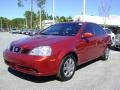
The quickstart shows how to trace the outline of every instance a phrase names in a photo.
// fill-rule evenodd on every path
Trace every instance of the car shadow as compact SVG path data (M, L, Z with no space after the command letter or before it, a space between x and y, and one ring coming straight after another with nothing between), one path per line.
M82 69L83 68L89 65L98 61L99 61L98 57L97 59L92 60L85 63L78 66L77 66L76 70Z
M22 79L26 80L37 83L43 83L56 80L56 76L41 76L43 77L39 76L33 76L28 74L22 73L18 71L14 70L10 68L8 68L8 71L12 74Z
M116 51L120 51L120 49L118 49L113 46L112 47L111 45L110 50Z
M45 77L41 76L43 77L39 76L33 76L28 74L22 73L13 69L9 68L8 67L8 71L12 74L22 79L26 80L37 83L43 83L56 80L61 81L57 78L55 77L57 76L43 76ZM98 61L99 61L99 59L95 59L95 60L90 61L84 64L79 65L78 67L77 65L76 71L81 69L89 65Z

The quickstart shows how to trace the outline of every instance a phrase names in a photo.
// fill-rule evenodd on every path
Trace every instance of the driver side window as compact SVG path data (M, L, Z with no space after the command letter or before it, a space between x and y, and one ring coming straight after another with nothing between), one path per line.
M82 34L87 33L92 33L94 36L94 31L92 27L92 24L88 23L85 27L82 33Z

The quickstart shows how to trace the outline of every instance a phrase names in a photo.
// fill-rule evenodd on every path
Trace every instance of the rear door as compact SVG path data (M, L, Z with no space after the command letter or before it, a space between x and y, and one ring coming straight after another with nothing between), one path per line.
M108 37L106 33L101 26L100 26L96 24L92 24L95 26L93 27L97 41L96 53L97 52L98 53L97 57L98 57L103 54L104 51L106 47L107 43Z

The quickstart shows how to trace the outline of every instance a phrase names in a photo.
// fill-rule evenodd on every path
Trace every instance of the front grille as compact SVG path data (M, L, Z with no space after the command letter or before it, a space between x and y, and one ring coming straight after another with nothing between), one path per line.
M8 49L12 52L13 52L19 53L28 54L30 50L28 49L26 49L14 46L10 46L10 49Z
M10 49L10 51L15 52L20 52L21 48L13 46L11 46Z
M27 54L31 51L28 49L22 49L21 53L26 54Z

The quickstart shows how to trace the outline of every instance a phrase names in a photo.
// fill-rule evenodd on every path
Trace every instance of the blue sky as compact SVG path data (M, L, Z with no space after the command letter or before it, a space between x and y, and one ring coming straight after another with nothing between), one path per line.
M10 19L21 17L24 17L24 13L26 10L30 10L30 0L28 0L25 2L24 3L24 7L18 7L17 4L17 0L1 0L0 5L0 16L6 17ZM72 16L72 17L76 15L78 15L82 13L82 1L84 0L55 0L55 4L56 2L55 7L56 7L55 10L55 15L60 16ZM90 15L99 15L99 10L98 12L99 8L98 8L100 5L100 1L102 0L86 0L86 13ZM120 15L120 8L119 1L117 0L112 0L110 12L110 14L116 15ZM46 3L45 8L46 12L50 15L52 14L52 0L46 0ZM39 8L37 8L37 7L34 3L34 10L35 12L39 10Z

